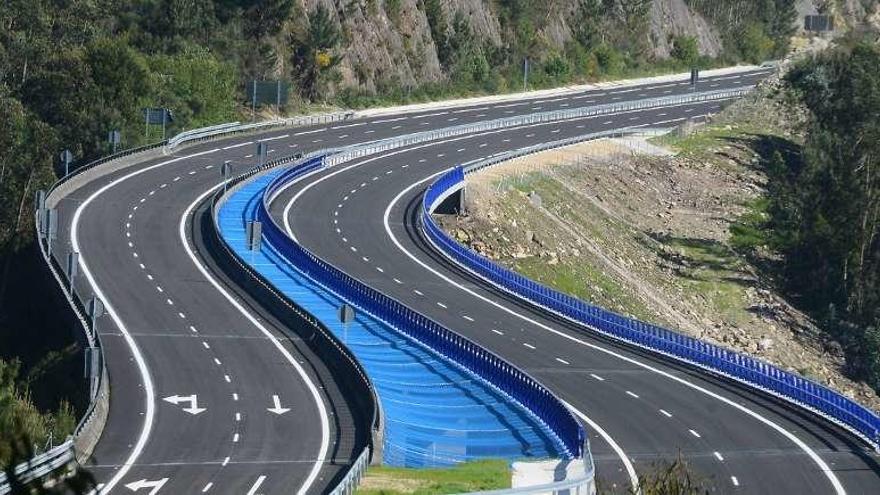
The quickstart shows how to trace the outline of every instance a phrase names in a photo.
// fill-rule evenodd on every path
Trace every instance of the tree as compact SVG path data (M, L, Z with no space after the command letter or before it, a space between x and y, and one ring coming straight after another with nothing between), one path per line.
M294 7L294 0L256 0L244 11L245 29L245 33L248 38L255 40L261 38L274 36L280 32L284 24L289 18Z
M798 26L798 14L795 0L773 0L773 10L772 15L767 16L769 26L768 31L768 35L775 41L775 48L774 52L778 56L784 55L790 44L790 38L797 32Z
M182 52L172 55L161 55L150 58L148 62L151 73L152 99L153 105L166 107L173 110L177 119L195 126L231 121L235 116L235 102L238 79L235 68L232 64L221 61L207 49L190 45Z
M572 32L575 39L585 48L591 48L604 41L602 29L604 8L602 0L580 0L575 11L574 23L572 25Z
M676 36L673 40L673 48L671 54L673 58L687 65L692 65L696 63L699 58L699 49L697 39L692 36Z
M5 301L4 293L9 285L9 273L14 253L32 240L32 215L31 202L37 189L46 188L53 180L52 161L57 144L56 136L50 127L26 110L20 102L8 96L5 87L0 84L0 202L3 206L0 210L0 258L2 265L0 276L0 301Z
M774 42L766 33L762 25L758 23L751 23L744 28L738 37L737 44L741 55L744 60L753 63L759 63L764 61L773 52L774 46Z
M443 8L440 0L422 0L422 7L426 17L437 52L439 61L443 65L447 65L450 61L451 50L449 44L449 39L448 26Z
M821 316L842 341L849 354L850 366L858 375L880 390L880 355L871 349L877 349L877 328L880 320L880 160L880 76L876 69L880 64L880 48L867 42L860 42L851 47L843 47L794 67L787 79L795 94L810 111L811 117L805 142L802 168L793 172L787 182L775 184L771 217L785 257L785 274L789 286L800 295L803 304Z
M298 81L303 97L312 100L317 99L321 77L330 71L341 60L341 56L334 53L341 41L341 34L335 22L331 17L329 12L322 4L318 4L316 10L309 18L309 24L307 28L293 34L292 39L296 47L292 55L292 63L296 72L294 76Z

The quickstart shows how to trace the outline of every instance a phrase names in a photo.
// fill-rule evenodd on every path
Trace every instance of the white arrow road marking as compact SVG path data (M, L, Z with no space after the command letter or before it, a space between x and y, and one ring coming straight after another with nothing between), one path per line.
M163 478L159 480L151 481L144 479L135 482L129 483L125 485L129 490L137 492L143 488L150 488L149 495L156 495L168 480L168 478Z
M271 412L276 414L281 415L292 410L289 408L282 408L281 406L280 399L278 395L273 395L274 408L267 408L267 410Z
M255 495L257 491L266 478L266 476L264 475L260 475L247 493L247 495Z
M183 402L187 402L190 403L190 407L181 409L184 411L193 415L196 415L207 410L203 408L198 407L197 399L197 395L194 394L189 396L180 396L176 395L163 398L163 400L172 404L177 405Z

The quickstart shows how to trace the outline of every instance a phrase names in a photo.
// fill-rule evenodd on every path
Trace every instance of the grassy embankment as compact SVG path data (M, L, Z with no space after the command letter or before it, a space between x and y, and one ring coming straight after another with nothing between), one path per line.
M356 492L360 495L396 495L401 494L434 495L481 491L508 488L512 485L509 464L506 460L484 460L461 464L448 469L414 469L383 467L370 467Z

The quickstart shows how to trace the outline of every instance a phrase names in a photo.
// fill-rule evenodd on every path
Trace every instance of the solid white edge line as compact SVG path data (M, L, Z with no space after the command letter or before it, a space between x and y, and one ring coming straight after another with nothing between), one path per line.
M403 195L416 186L448 171L448 168L410 185L395 197L386 209L384 221L386 231L397 247L417 263L451 284L497 307L562 337L611 355L664 376L734 407L775 430L797 445L815 462L828 479L838 495L842 495L846 492L839 480L826 463L807 445L797 437L780 426L748 408L695 384L654 367L566 334L519 314L460 285L429 267L402 246L391 231L389 223L390 210ZM413 150L477 136L483 134L471 134L443 141L430 142L419 146L398 150L355 163L326 175L310 183L290 199L283 211L283 222L288 235L296 242L296 237L290 226L289 213L297 199L314 185L338 174L373 161ZM292 182L289 186L323 170L319 169ZM287 188L281 188L271 200L276 198ZM519 126L510 129L520 129L533 126ZM485 134L507 131L503 129L498 131L491 131ZM542 123L534 126L550 124ZM672 105L677 107L686 105Z
M389 156L439 143L435 142L413 148L407 148L365 160L343 168L326 175L310 183L294 195L284 209L283 214L284 225L286 233L297 243L297 239L290 225L290 210L299 197L313 186L331 177L355 167ZM638 478L630 459L614 440L594 421L587 419L586 415L564 402L573 412L586 421L603 437L616 452L624 466L629 476L631 485L638 492ZM324 169L320 169L307 174L291 183L299 182ZM392 239L400 249L412 257L399 243L392 234ZM390 206L386 212L384 220L386 230L388 230L388 215L390 211ZM429 176L426 180L446 172L448 169ZM273 196L270 201L278 197L280 192ZM394 201L398 200L399 196Z
M620 115L630 113L648 111L652 109L633 109L614 113L574 118L558 121L544 122L499 129L488 130L477 133L451 137L444 140L428 142L401 148L348 165L327 175L328 178L356 167L387 157L442 144L470 139L483 136L499 134L513 131L545 126L596 119L608 115ZM291 198L284 209L282 215L285 229L296 243L297 239L289 224L290 210L299 197L312 187L312 185L324 180L323 178L306 186ZM320 167L297 178L280 187L269 199L267 203L271 204L289 188L317 174L325 171L330 167ZM631 129L680 121L686 119L683 117L678 119L674 119L626 127ZM661 108L674 108L700 105L706 102L690 102L688 103L671 105ZM354 194L358 189L351 189L350 194ZM356 146L364 143L359 143L351 146ZM426 158L419 161L425 162ZM403 168L409 166L404 164ZM360 185L365 186L366 182Z
M638 476L630 459L622 448L613 438L613 437L598 424L582 412L565 401L561 399L559 400L574 413L578 417L586 423L593 431L597 432L616 454L623 464L629 478L633 493L641 493Z
M103 302L106 312L116 324L133 355L144 385L146 410L144 414L144 422L139 435L129 455L108 482L104 483L101 489L91 492L105 494L115 487L128 472L137 460L142 452L151 433L155 414L155 392L148 366L137 344L116 311L114 306L97 283L88 265L87 256L80 248L78 233L79 224L82 213L89 204L106 191L120 183L132 177L161 166L197 156L218 152L218 148L194 154L176 158L134 171L116 179L106 184L93 193L76 208L71 223L71 243L73 251L80 252L79 263L82 272L98 298Z
M451 170L446 169L420 180L412 184L399 193L387 206L384 217L384 224L387 233L395 245L410 258L427 270L433 273L448 283L506 312L568 340L607 354L666 377L694 390L701 392L726 404L748 415L773 429L791 441L807 454L829 481L838 495L845 495L846 491L837 477L824 460L802 440L784 428L754 411L727 398L682 378L632 358L598 345L590 343L555 329L514 311L505 306L479 294L445 276L428 265L404 248L392 231L390 225L390 213L395 204L412 189L425 182Z
M196 205L202 201L215 190L222 186L222 182L203 192L196 200L189 205L182 215L179 224L179 232L181 241L186 251L193 263L208 281L247 319L266 336L284 357L296 370L307 386L318 408L320 415L322 440L318 456L307 478L297 492L298 495L305 495L316 480L325 461L329 447L329 423L328 414L323 400L317 388L300 364L270 331L266 328L223 288L201 263L189 244L186 234L186 227L187 221ZM264 476L258 479L257 488L264 478Z

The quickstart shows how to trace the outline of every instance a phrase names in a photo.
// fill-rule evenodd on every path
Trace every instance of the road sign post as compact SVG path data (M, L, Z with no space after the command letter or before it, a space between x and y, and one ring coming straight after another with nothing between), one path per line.
M252 221L247 223L247 246L249 251L258 251L261 247L261 239L262 235L261 230L261 221Z
M144 108L143 111L145 118L145 137L148 137L150 125L162 125L162 138L164 141L166 134L166 124L174 121L173 113L169 109L162 107L157 108Z

